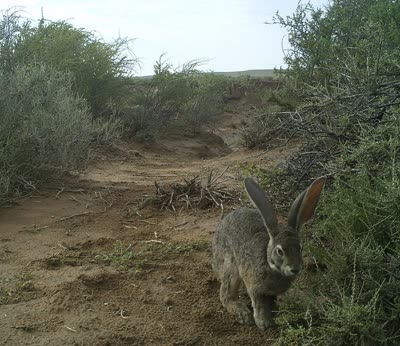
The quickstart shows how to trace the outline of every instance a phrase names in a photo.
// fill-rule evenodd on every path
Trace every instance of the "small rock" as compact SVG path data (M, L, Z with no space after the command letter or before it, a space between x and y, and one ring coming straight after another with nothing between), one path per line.
M28 280L24 282L21 286L22 290L27 291L33 291L34 289L34 285L32 281L30 280Z
M163 301L166 306L172 306L174 303L173 299L171 298L173 297L167 296L166 296Z

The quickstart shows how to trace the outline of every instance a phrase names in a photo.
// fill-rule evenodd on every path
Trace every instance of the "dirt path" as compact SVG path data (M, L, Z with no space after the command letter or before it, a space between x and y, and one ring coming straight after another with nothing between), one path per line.
M293 150L294 146L268 151L247 151L238 147L234 120L227 115L217 134L204 134L193 137L177 137L160 140L157 145L147 146L130 143L122 143L105 152L98 153L98 157L78 179L66 185L50 187L8 209L0 209L0 345L266 345L277 331L263 333L252 327L240 325L221 307L218 296L218 284L210 266L210 244L214 228L220 217L220 210L185 209L179 212L161 211L150 205L136 213L135 208L145 194L153 194L155 180L165 184L210 171L221 172L227 169L224 175L225 184L233 188L240 188L240 171L237 163L255 161L275 165Z

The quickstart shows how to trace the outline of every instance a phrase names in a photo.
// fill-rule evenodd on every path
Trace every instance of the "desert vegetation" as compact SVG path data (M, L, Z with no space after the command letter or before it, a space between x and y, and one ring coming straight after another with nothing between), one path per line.
M395 345L399 344L400 230L400 2L387 0L333 0L323 9L301 4L288 18L275 14L274 23L287 29L291 47L286 53L287 69L258 78L235 73L231 76L202 72L200 59L175 67L164 54L154 64L154 75L147 78L134 77L139 64L126 37L107 43L94 34L65 22L30 21L17 12L3 11L0 24L0 205L9 207L21 201L22 205L6 210L12 216L1 220L11 229L34 220L13 235L9 231L0 245L0 260L5 260L7 279L0 278L0 307L35 311L42 316L15 326L12 309L8 311L7 326L55 344L82 343L127 345L144 343L186 345L226 342L248 344L303 345ZM277 328L262 335L251 326L240 326L220 310L217 283L209 265L210 237L221 214L247 202L240 184L244 176L253 176L267 190L279 213L286 213L293 198L315 178L326 174L328 182L315 220L303 230L305 261L302 276L281 300ZM219 136L238 132L241 147L230 150ZM41 251L31 245L32 258L26 255L25 244L33 242ZM46 299L32 309L22 304ZM34 210L32 218L25 216L27 204ZM72 306L74 316L60 315ZM8 254L20 253L19 264ZM36 206L29 198L41 197ZM47 208L35 209L41 202ZM24 333L18 340L27 340Z
M123 135L133 136L142 141L149 141L162 129L173 123L175 127L183 127L194 134L202 128L211 127L217 115L222 113L224 107L223 94L226 84L224 77L201 74L198 68L202 61L193 61L175 68L162 55L154 65L154 76L143 80L133 78L138 62L130 48L128 39L120 38L110 43L105 42L94 34L75 27L66 22L52 22L41 19L36 26L31 20L22 17L19 12L3 11L0 21L0 84L2 88L0 109L0 203L4 204L35 189L38 184L67 173L84 169L88 162L91 150L95 144L111 144Z
M283 142L298 136L302 138L302 148L274 171L266 171L259 167L245 168L258 175L265 186L270 188L273 195L283 188L287 193L285 197L302 188L313 176L328 175L331 181L319 212L321 216L305 233L305 247L314 272L306 275L289 294L283 305L281 336L275 342L281 345L358 345L397 344L400 336L397 326L400 318L397 293L399 285L399 185L399 99L400 3L396 1L377 1L333 1L324 9L314 8L310 5L300 5L292 16L284 17L276 15L275 22L288 30L291 47L286 56L288 68L282 75L284 87L270 98L281 108L259 110L243 135L244 141L250 147L257 145L276 145L277 136ZM282 200L282 210L288 208ZM289 102L286 95L294 95Z

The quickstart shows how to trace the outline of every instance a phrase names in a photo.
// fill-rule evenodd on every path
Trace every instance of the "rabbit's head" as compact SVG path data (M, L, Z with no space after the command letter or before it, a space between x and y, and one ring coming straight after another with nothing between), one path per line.
M290 210L287 224L278 224L277 218L270 201L265 193L257 183L252 178L245 178L245 188L250 198L262 216L269 235L269 241L267 253L267 258L270 268L286 276L294 276L298 274L302 267L302 252L299 232L301 225L312 217L317 204L325 182L325 177L321 177L316 180L304 191L295 200Z

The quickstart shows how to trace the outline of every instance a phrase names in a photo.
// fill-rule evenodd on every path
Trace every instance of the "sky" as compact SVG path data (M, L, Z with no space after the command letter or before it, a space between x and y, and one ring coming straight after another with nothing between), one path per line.
M41 19L42 9L45 20L66 20L75 26L94 32L108 42L119 36L133 39L132 50L141 63L136 75L151 75L154 63L162 54L166 54L167 60L176 67L193 59L205 59L202 70L221 71L239 71L255 69L268 69L283 66L284 49L289 48L285 30L277 25L266 25L265 21L271 21L276 11L285 16L293 13L300 0L117 0L0 0L0 10L15 7L22 10L24 16L33 19ZM310 0L309 3L322 8L329 0Z

